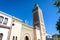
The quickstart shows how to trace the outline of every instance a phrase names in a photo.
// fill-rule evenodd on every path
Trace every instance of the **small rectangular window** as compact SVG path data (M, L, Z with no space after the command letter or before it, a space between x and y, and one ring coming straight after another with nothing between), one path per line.
M17 36L16 35L16 40L17 40Z
M3 24L5 24L6 25L8 21L8 17L7 19L6 17Z
M15 36L13 36L13 40L15 40Z
M11 40L17 40L17 36L13 36L13 39Z
M0 22L1 24L4 18L3 16L0 16Z

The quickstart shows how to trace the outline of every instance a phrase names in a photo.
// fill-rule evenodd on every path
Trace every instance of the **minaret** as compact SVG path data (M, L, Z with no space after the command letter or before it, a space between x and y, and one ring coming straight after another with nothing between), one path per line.
M33 28L34 36L34 40L46 40L46 32L44 22L42 12L37 3L36 5L35 3L34 8L32 11L33 15L33 24L34 30Z

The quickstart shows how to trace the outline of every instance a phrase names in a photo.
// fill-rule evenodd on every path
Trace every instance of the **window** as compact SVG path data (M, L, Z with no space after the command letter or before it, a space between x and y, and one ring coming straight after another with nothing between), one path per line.
M15 40L15 36L13 36L13 40Z
M17 40L17 36L16 35L16 40Z
M13 36L13 40L17 40L17 36Z
M4 34L0 33L0 40L2 40L3 35Z
M0 16L0 22L1 24L4 18L3 16Z
M8 21L8 17L7 19L6 17L3 24L5 24L6 25Z

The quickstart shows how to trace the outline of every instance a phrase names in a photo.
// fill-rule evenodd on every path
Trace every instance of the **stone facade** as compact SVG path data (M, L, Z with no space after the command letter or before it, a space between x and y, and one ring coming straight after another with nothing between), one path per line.
M35 4L33 11L32 9L33 15L33 22L34 32L34 36L35 34L34 40L46 40L46 33L45 26L43 18L42 11L39 7L38 4ZM40 34L39 35L39 33L40 33Z
M46 35L45 35L46 34L46 30L45 30L44 22L42 22L43 21L43 18L42 15L41 15L42 13L41 13L41 10L39 8L38 11L37 11L39 14L36 14L36 17L37 17L37 21L39 21L39 25L37 25L37 26L33 25L33 27L29 26L28 24L23 23L23 21L21 19L16 18L16 17L7 14L1 11L0 11L0 38L1 40L45 40L46 38L45 38ZM36 11L34 11L35 13ZM35 20L33 19L35 21L36 19ZM36 22L35 23L33 22L35 24ZM41 13L41 14L40 13ZM34 16L33 16L34 17ZM38 16L38 17L37 16ZM41 20L41 21L40 21ZM35 26L35 27L34 26ZM38 27L37 27L38 26Z
M26 35L29 39L30 40L34 40L33 37L34 37L33 32L33 28L30 26L26 24L22 24L21 36L21 40L25 40L26 38L25 39Z

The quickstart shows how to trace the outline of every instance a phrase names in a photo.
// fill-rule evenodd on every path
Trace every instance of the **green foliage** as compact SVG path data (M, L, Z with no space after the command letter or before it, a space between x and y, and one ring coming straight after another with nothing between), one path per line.
M58 6L58 11L60 14L60 0L56 0L54 4L57 8ZM58 19L56 26L58 27L56 27L60 34L60 17L59 20Z
M58 39L60 40L60 18L59 18L56 25L56 28L59 32ZM54 4L57 8L58 6L58 11L60 14L60 0L55 0Z
M60 38L53 38L55 39L51 39L54 40L60 40Z
M58 35L54 38L51 39L53 40L60 40L60 34L56 34Z
M58 36L58 38L60 38L60 34L56 36Z
M54 4L57 8L58 7L60 6L60 0L56 0Z
M56 26L58 27L56 27L60 34L60 17L59 20L58 19Z
M54 38L51 40L60 40L60 38Z
M55 6L58 7L58 12L60 12L60 0L56 0L54 3Z

